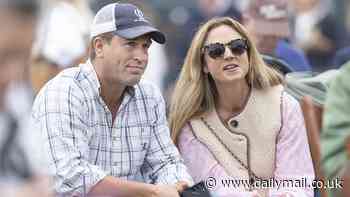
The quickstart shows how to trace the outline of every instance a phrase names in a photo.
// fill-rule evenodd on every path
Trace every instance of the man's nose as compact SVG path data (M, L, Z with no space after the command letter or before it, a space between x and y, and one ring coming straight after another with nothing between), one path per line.
M142 48L140 48L136 50L134 56L135 54L135 59L136 59L141 62L149 61L148 60L148 52L147 48L146 50Z

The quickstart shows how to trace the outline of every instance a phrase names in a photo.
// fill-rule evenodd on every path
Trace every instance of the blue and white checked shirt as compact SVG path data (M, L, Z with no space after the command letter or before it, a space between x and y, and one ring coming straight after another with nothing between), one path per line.
M80 195L88 191L97 183L107 175L129 180L133 180L153 183L172 184L180 180L193 182L176 148L171 140L166 119L164 101L158 89L149 84L139 84L128 88L118 111L114 124L112 122L112 115L99 94L100 84L91 62L88 61L78 67L65 70L45 85L36 98L33 107L31 122L35 132L41 131L44 139L44 145L49 154L49 167L54 179L55 189L58 194L66 196L76 194Z

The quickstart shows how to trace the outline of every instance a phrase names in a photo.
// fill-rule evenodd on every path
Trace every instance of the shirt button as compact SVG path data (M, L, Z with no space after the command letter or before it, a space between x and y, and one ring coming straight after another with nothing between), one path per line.
M147 146L147 143L143 143L142 146L142 150L146 150Z
M235 128L237 128L239 124L240 123L236 120L232 120L231 122L230 120L230 125Z

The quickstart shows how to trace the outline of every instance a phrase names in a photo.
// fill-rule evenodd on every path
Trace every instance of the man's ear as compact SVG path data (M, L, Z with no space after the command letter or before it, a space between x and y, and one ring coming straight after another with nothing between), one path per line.
M98 58L103 58L104 54L103 55L104 40L103 42L102 38L98 37L93 40L93 44L95 51L97 59Z

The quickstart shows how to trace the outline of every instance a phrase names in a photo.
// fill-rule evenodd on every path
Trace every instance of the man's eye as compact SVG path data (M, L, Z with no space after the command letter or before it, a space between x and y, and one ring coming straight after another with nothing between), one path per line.
M127 42L126 45L130 47L134 47L138 44L136 42L130 41L131 42Z

